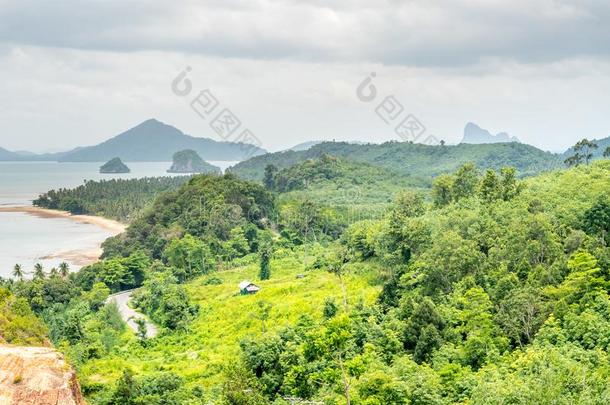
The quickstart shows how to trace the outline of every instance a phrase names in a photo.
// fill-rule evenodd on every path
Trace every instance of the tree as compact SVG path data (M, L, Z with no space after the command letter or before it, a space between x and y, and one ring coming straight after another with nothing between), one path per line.
M12 275L16 278L23 281L24 273L20 264L15 264Z
M578 166L584 161L585 164L588 165L593 156L593 150L598 148L597 144L585 138L575 144L572 149L573 149L574 154L570 157L565 160L566 165L571 166Z
M339 309L334 299L335 298L327 297L325 300L323 309L323 313L324 319L328 319L327 320L332 318L337 314Z
M442 207L450 204L453 198L452 194L453 182L453 177L447 174L444 174L439 176L434 180L433 185L432 192L434 204L437 207Z
M493 169L487 169L483 178L481 182L480 190L481 198L487 202L492 202L500 198L502 194L502 191L499 180L496 173Z
M593 150L598 148L597 144L585 138L580 141L574 146L574 150L578 153L581 153L586 165L588 165L593 156Z
M59 272L56 267L53 267L50 271L49 275L51 276L49 277L55 278L53 277L57 277L59 276Z
M69 267L68 263L64 262L63 262L59 264L59 274L60 274L62 278L66 278L69 274Z
M275 185L275 177L278 171L278 169L275 165L271 164L270 164L265 167L263 184L264 184L267 189L272 190L274 189Z
M609 158L610 158L610 146L609 146L604 150L603 155L604 157Z
M341 248L337 251L335 251L329 261L328 267L328 271L336 275L340 283L341 288L343 297L343 302L346 312L348 308L347 289L344 280L345 267L349 260L349 255L347 249Z
M137 330L136 334L138 338L141 342L144 342L147 338L147 328L146 321L142 318L138 318L134 319L134 323L135 322L137 326Z
M583 224L584 222L584 230L591 234L600 236L605 239L610 236L610 200L606 198L601 197L597 202L584 213Z
M522 190L522 184L518 183L517 178L516 169L513 167L503 167L501 170L501 179L500 183L501 191L501 196L504 201L508 201L512 199L518 195Z
M224 383L222 389L222 405L262 405L270 403L262 394L262 388L260 383L254 374L244 366L240 364L236 365L231 362L225 371Z
M213 261L208 246L201 240L187 233L182 239L176 239L172 240L165 250L164 254L169 264L182 271L176 274L180 282L186 281L198 275L205 274L211 270Z
M270 268L270 255L271 257L270 249L266 248L262 248L260 255L260 265L259 276L260 280L267 280L271 277Z
M45 278L45 274L43 270L43 266L39 263L36 263L34 267L34 277L35 279L39 279L41 280Z
M474 195L478 187L479 179L476 166L472 163L466 163L457 170L454 176L454 180L452 188L452 193L453 197L456 201L460 199L470 197Z
M133 372L129 369L125 369L121 377L117 380L113 394L110 403L113 405L135 405L137 396L139 392L139 388L136 380L135 380Z

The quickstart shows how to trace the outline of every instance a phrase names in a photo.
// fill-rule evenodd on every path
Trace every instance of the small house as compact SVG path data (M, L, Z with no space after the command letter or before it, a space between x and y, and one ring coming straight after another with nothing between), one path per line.
M260 287L251 282L247 280L245 280L240 283L239 284L239 289L241 294L244 295L253 294L257 293L260 289Z

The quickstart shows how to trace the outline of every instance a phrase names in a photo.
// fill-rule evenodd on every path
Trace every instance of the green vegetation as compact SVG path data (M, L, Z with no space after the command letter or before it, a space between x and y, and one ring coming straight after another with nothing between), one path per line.
M82 185L72 189L66 189L52 190L40 196L32 204L44 208L64 210L76 214L86 214L102 216L122 221L127 221L137 216L141 210L150 205L156 196L164 192L174 190L178 188L191 177L185 176L167 177L132 179L127 180L121 179L94 181L87 181Z
M220 173L220 169L206 162L193 150L183 150L173 154L173 165L168 169L168 173Z
M230 172L246 179L262 181L266 167L271 164L280 169L288 168L306 160L318 158L325 154L360 162L365 162L419 179L427 179L457 170L463 164L472 162L482 169L490 168L498 170L506 166L515 167L520 176L532 175L561 166L561 158L557 155L542 151L532 146L518 143L441 145L434 146L410 143L389 142L381 144L372 144L360 145L341 142L325 142L316 145L305 151L287 151L267 154L255 157L230 168Z
M16 297L6 288L0 286L0 343L4 344L25 345L45 345L47 342L47 329L43 322L33 313L26 299L21 297Z
M329 404L464 404L605 403L610 395L610 295L610 161L604 160L522 179L515 168L496 165L459 164L454 171L436 177L430 189L413 189L412 177L400 177L371 166L320 154L318 159L303 161L293 169L267 166L264 186L230 176L196 175L178 189L161 194L131 224L126 233L105 241L103 260L72 275L44 274L30 281L6 281L4 286L45 321L51 340L76 364L84 393L92 404L287 404L301 399ZM109 293L138 287L131 303L159 326L159 336L152 338L126 330L115 305L103 305ZM337 191L357 187L374 190L377 184L387 204L378 199L374 216L361 220L341 219ZM239 294L239 282L253 279L261 289L255 294ZM437 157L433 171L455 165ZM429 146L399 144L397 151ZM513 151L517 144L500 144L500 151Z
M116 157L103 164L100 168L100 173L130 173L130 169L122 162L120 158Z

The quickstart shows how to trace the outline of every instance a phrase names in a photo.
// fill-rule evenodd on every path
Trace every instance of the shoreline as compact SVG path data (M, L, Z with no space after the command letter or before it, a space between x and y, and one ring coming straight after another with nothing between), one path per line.
M89 215L73 215L67 211L54 210L31 206L0 206L0 213L21 213L34 216L41 218L56 219L54 218L65 219L83 224L93 225L108 232L113 236L123 233L126 229L127 225L117 221L101 217ZM38 259L45 260L59 260L68 262L74 266L81 268L94 263L98 261L103 251L101 247L102 240L99 245L93 246L89 245L74 249L49 253Z
M89 215L73 215L66 211L55 210L31 206L8 206L6 207L0 207L0 212L24 213L42 218L63 218L82 223L94 225L111 232L115 236L126 231L127 225L117 221L101 217Z

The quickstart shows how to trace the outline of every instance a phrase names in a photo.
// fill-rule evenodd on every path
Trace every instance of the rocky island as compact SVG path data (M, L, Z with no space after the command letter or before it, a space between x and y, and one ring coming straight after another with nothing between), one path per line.
M173 155L173 163L169 170L166 171L169 173L221 173L221 169L206 162L193 150L190 149L177 152Z
M130 168L122 162L120 158L115 157L100 167L100 173L113 173L111 174L120 173L130 173Z

